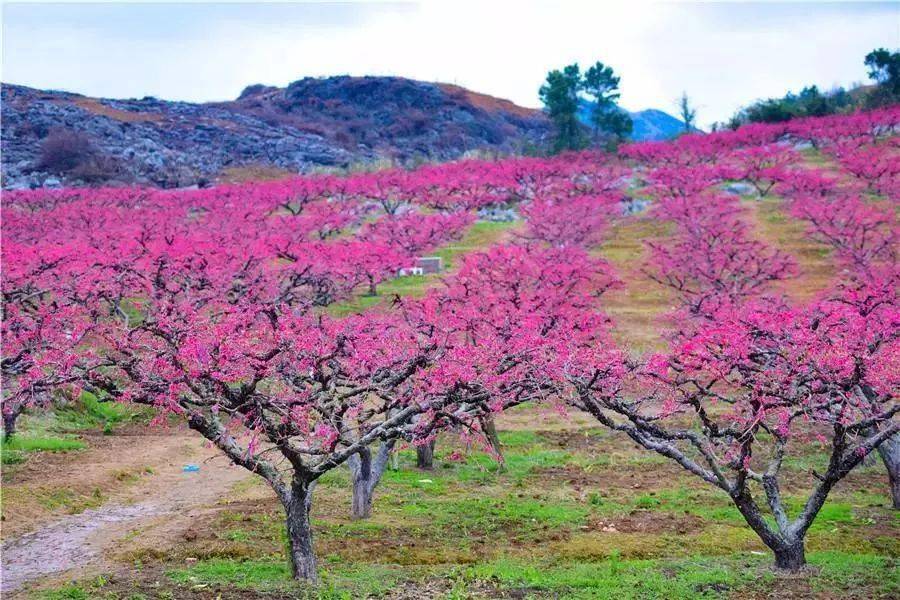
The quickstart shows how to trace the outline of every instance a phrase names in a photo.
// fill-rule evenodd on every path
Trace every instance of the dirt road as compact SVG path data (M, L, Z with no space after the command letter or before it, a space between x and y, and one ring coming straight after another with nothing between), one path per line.
M157 431L147 434L88 438L89 450L61 455L35 456L4 480L4 539L2 549L2 590L4 597L38 580L85 577L112 568L110 556L122 552L134 540L146 547L166 548L200 516L216 509L216 503L229 495L236 484L253 476L232 465L214 449L205 447L197 436L185 430ZM47 498L78 498L85 495L102 498L102 504L74 514L61 514ZM183 472L182 467L188 463L200 465L199 472Z

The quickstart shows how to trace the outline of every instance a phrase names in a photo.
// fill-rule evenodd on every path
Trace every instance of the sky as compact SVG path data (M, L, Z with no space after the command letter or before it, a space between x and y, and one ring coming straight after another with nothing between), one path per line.
M287 3L55 3L3 2L1 81L112 98L154 96L170 100L213 101L235 98L245 86L256 83L281 86L305 76L352 75L395 75L457 84L533 107L540 106L537 90L549 70L577 61L584 68L600 59L621 75L621 105L630 110L657 108L674 113L676 98L685 91L696 105L701 126L727 119L736 109L760 98L777 96L813 83L823 89L867 81L863 56L875 47L900 48L900 2L866 3L775 2L727 3L565 1L543 2L488 0L423 1L419 2Z

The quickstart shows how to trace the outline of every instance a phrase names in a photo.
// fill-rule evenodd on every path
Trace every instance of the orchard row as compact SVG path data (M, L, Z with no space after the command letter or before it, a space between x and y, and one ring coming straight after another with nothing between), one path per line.
M896 201L900 194L900 108L876 112L744 127L735 132L685 136L673 142L629 145L616 157L592 154L455 163L342 177L314 177L186 191L119 189L12 192L5 195L3 210L3 417L8 434L24 407L48 405L53 394L90 390L105 399L148 404L180 417L233 460L266 480L284 504L294 574L314 580L316 563L309 517L315 483L323 474L348 462L353 476L353 514L365 518L388 458L398 441L427 446L441 430L479 439L490 436L492 414L529 402L571 405L724 491L785 569L803 566L804 535L833 487L875 449L880 450L900 501L900 454L897 393L900 375ZM610 336L615 325L604 312L603 294L622 283L610 265L590 253L605 237L608 225L647 205L652 217L672 223L672 236L650 243L645 273L678 298L666 352L637 356ZM461 238L482 212L498 208L518 212L526 221L514 240L463 256L460 267L423 295L339 319L321 309L376 289L428 252ZM772 284L798 274L794 258L757 238L741 207L735 181L757 196L777 195L791 214L807 222L809 235L831 247L844 275L814 302L799 306L776 294ZM799 514L789 515L781 492L782 466L792 438L817 437L828 467L810 479L809 494ZM825 157L828 168L811 169L803 161L803 145Z

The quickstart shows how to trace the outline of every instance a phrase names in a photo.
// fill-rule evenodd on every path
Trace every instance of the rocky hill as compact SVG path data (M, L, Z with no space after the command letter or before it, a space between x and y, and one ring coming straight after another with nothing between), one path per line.
M261 175L308 171L316 167L341 167L387 159L404 163L421 159L452 160L474 150L514 152L543 141L550 129L541 112L452 85L421 82L397 77L332 77L300 79L284 88L249 85L235 101L201 104L165 101L154 98L119 100L93 98L67 92L45 91L14 85L2 85L2 184L5 189L61 185L135 183L169 187L200 185L241 172Z
M148 98L119 100L94 98L67 92L39 90L17 85L2 85L2 187L6 189L76 185L142 184L163 187L201 186L214 181L278 177L322 167L342 168L387 160L404 165L421 160L449 160L477 150L512 153L544 144L550 134L550 125L542 112L450 84L428 83L397 77L337 77L300 79L283 88L251 84L233 101L197 104ZM634 140L663 139L677 135L684 125L677 119L657 109L630 113L634 121ZM587 120L588 103L581 105L579 117Z

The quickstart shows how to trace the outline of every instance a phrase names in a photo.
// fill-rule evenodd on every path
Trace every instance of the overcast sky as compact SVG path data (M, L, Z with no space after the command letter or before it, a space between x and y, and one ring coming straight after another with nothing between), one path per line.
M2 81L106 97L139 97L150 95L168 99L207 101L235 98L248 83L283 85L304 76L386 74L454 83L530 106L539 106L537 91L548 69L577 61L584 67L599 59L613 66L622 79L621 104L628 109L659 108L674 113L674 99L684 90L697 102L701 125L728 118L742 104L814 83L825 89L867 80L862 57L874 47L900 48L900 3L737 3L567 2L449 1L402 3L298 3L246 4L224 3L157 4L3 3Z

